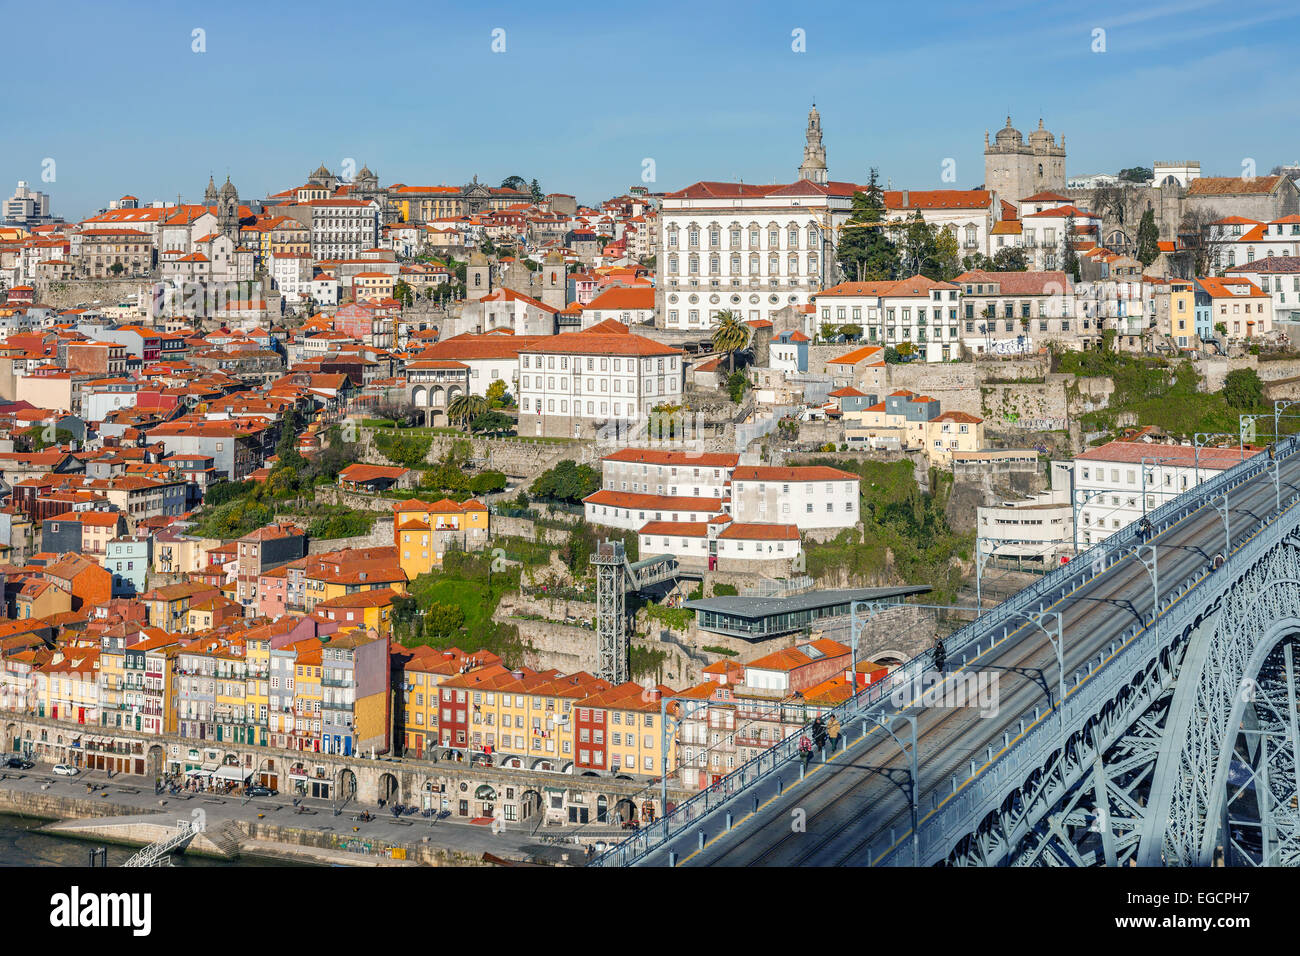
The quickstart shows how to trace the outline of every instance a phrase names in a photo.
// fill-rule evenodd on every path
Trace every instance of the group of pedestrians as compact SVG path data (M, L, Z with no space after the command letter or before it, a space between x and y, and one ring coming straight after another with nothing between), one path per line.
M811 737L807 734L801 736L798 747L804 766L808 764L815 750L821 750L831 754L837 750L841 732L841 725L836 715L832 713L829 718L824 722L821 717L815 718L810 728Z

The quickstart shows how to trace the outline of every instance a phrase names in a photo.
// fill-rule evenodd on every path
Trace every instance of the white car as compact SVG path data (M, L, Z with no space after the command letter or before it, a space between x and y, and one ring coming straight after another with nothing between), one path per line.
M75 766L64 764L57 764L52 768L55 774L67 776L76 776L80 771Z

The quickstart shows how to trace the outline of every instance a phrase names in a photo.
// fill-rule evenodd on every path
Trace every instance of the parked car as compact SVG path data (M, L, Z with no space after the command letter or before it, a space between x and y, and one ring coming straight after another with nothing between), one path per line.
M253 785L245 788L245 795L252 797L264 797L277 795L279 791L260 785Z
M74 766L66 764L56 764L53 768L53 772L58 775L69 776L76 776L79 772L78 768Z
M31 769L35 766L33 762L20 757L10 757L7 762L7 767L14 769L21 769L26 770Z

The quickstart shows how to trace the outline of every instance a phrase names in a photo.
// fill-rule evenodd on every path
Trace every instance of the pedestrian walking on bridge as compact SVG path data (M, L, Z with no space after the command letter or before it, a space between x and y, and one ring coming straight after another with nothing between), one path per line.
M829 741L831 754L836 751L841 731L841 726L837 716L832 714L827 722L826 730Z

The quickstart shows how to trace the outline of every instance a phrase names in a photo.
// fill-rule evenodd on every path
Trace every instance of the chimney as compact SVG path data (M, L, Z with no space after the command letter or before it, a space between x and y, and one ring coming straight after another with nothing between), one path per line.
M901 195L901 204L903 208L907 208L909 205L910 190L904 189Z

